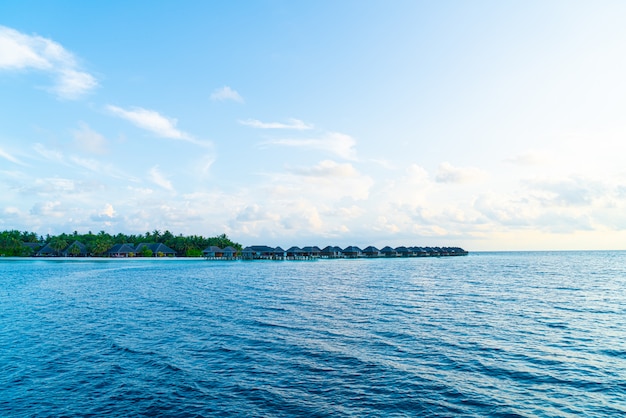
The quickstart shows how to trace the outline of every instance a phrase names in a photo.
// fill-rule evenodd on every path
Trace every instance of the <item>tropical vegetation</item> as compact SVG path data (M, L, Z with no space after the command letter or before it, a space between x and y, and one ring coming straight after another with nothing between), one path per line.
M103 256L116 244L131 244L135 246L141 243L161 243L176 251L176 255L189 257L202 256L202 250L210 246L216 246L222 248L229 246L241 251L242 245L230 240L225 233L214 237L206 237L199 235L185 236L181 234L175 235L167 230L163 232L156 230L142 234L126 234L120 233L113 235L104 231L94 234L90 231L86 234L81 234L75 231L70 234L64 233L54 236L49 234L44 237L33 232L13 230L0 231L0 255L9 256L30 256L36 254L36 247L42 247L48 244L53 250L60 252L76 241L80 242L85 245L89 254L93 256ZM69 247L70 254L74 251L80 251L75 247Z

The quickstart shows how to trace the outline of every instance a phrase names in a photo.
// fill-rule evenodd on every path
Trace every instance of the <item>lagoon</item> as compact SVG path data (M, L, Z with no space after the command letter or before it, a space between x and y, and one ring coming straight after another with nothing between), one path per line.
M292 262L237 262L178 259L157 260L65 259L0 259L0 416L20 416L299 416L613 416L626 414L626 252L516 252L470 253L468 257L331 260Z

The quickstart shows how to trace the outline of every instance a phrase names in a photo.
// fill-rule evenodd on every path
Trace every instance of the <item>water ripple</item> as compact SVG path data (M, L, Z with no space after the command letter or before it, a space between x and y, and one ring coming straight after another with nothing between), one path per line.
M0 415L16 417L97 416L160 416L164 417L215 416L485 416L508 417L617 416L626 414L626 301L622 292L626 284L626 254L621 252L590 253L483 253L457 259L341 260L310 263L233 263L194 261L0 261Z

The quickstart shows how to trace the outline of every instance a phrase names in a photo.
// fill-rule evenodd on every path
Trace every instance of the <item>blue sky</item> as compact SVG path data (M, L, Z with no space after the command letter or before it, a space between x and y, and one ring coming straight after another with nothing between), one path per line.
M458 245L470 250L548 249L623 249L626 242L626 24L626 3L619 1L347 1L147 2L5 1L0 7L0 229L32 230L41 234L79 231L141 233L155 229L209 236L224 233L245 245Z

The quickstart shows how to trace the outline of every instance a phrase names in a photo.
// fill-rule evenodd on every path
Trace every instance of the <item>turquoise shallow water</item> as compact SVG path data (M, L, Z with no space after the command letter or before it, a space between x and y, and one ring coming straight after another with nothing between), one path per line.
M377 260L323 260L312 262L218 262L199 260L66 260L0 259L0 416L287 416L621 416L626 414L626 252L539 252L535 253L477 253L464 257Z

